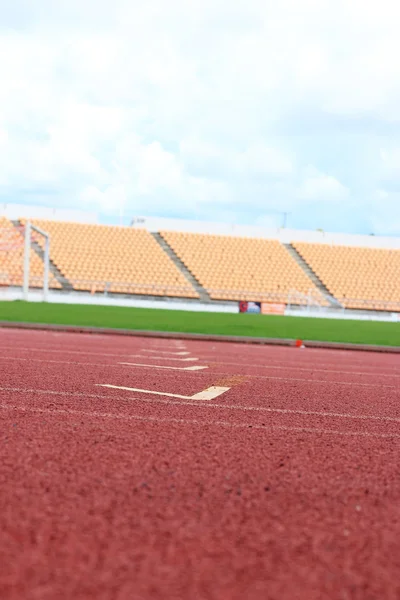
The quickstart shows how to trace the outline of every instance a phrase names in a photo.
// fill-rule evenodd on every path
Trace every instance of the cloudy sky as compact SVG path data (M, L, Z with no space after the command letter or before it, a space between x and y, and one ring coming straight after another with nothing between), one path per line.
M0 202L20 202L98 211L111 222L123 205L125 215L158 215L253 224L281 224L283 211L289 212L288 223L291 227L377 234L400 234L400 5L390 0L170 0L0 0Z

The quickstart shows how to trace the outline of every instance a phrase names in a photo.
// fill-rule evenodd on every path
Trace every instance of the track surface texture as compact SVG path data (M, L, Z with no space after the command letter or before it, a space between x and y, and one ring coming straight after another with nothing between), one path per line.
M0 329L0 597L5 600L163 600L167 599L204 600L398 600L400 596L400 408L400 356L371 353L203 342Z

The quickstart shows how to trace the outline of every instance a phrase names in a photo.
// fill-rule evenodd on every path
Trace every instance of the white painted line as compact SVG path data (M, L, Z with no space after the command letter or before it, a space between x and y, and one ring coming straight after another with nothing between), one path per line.
M175 352L158 350L148 349L143 349L144 352L148 352L162 354L168 354L172 355L181 356L189 355L191 353L189 352Z
M109 384L95 384L101 387L104 387L112 389L117 389L135 392L157 395L178 398L186 400L210 400L215 398L221 395L230 389L229 387L219 387L213 386L203 391L192 396L186 396L178 394L168 393L150 390L120 386L117 386Z
M203 391L196 394L191 397L192 400L211 400L219 396L230 389L229 387L224 387L212 386Z
M400 387L392 385L371 383L337 381L313 379L280 377L274 376L254 375L246 375L246 377L254 379L276 380L286 382L297 382L326 385L330 386L337 385L341 385L353 387L374 388L380 388L391 389L396 394L400 393ZM118 365L112 364L95 363L71 361L53 360L16 357L0 356L0 360L19 361L53 364L68 364L82 366L86 366L114 368ZM229 375L226 371L218 372L214 371L214 374ZM146 366L156 368L156 365L139 365L142 366ZM191 370L199 370L198 367L190 367ZM167 368L159 366L158 368ZM208 366L202 368L209 368ZM180 370L182 369L174 368Z
M400 434L380 433L376 433L364 431L343 431L320 428L311 428L284 426L266 426L257 424L239 423L234 423L227 421L200 420L196 419L169 418L149 416L127 415L94 411L93 412L70 409L53 409L2 404L1 402L0 407L3 410L55 415L75 415L84 416L90 418L105 418L117 420L128 421L156 422L186 425L225 427L233 429L245 428L248 432L249 428L253 430L276 431L274 430L298 433L321 434L356 437L366 437L388 439L396 439L400 438Z
M101 357L104 356L109 357L126 358L131 356L130 352L112 353L94 352L78 350L62 349L48 348L26 347L17 347L15 345L11 346L0 346L0 352L4 350L8 350L28 352L45 352L51 354L55 353L68 354L75 354L93 356L97 356Z
M320 369L315 366L315 364L311 364L307 367L293 366L287 366L289 365L281 366L264 364L229 362L207 359L203 357L201 360L208 360L214 366L224 366L226 365L231 366L252 367L258 369L268 369L290 371L308 371L324 373L331 373L341 375L357 375L379 377L400 378L400 374L394 374L382 373L379 371L352 371L328 369Z
M149 364L120 362L116 364L95 363L87 362L67 361L55 360L41 359L14 357L0 357L0 361L2 360L21 361L54 364L62 364L80 366L89 366L96 367L117 368L119 365L124 364L135 366L152 368L155 369L168 369L184 371L198 371L208 369L208 366L200 366L196 365L185 367L176 367L170 366Z
M368 374L364 371L343 371L339 369L323 369L319 367L338 367L337 363L332 364L328 363L314 363L309 366L298 366L305 363L298 361L281 361L267 357L268 363L283 363L284 366L275 366L271 364L239 363L235 362L223 362L215 358L215 354L212 356L204 356L204 352L201 360L212 362L216 365L245 366L261 368L274 368L288 370L295 370L333 373L340 374L344 373L347 374L377 376L399 378L399 373L388 373L387 371L391 370L399 372L399 368L391 366L379 367L372 368L368 364ZM61 349L51 346L43 348L30 346L19 347L15 345L0 345L0 351L11 350L15 352L38 352L66 354L73 354L93 356L102 356L122 358L133 356L127 352L116 353L96 352L66 349ZM350 367L359 368L359 365L348 363L346 367ZM12 330L16 332L20 330ZM162 352L161 349L158 353Z
M181 406L191 406L203 409L223 409L229 411L260 412L306 416L313 416L327 418L337 418L354 420L392 422L400 423L400 417L396 417L385 415L372 415L318 411L295 409L274 408L261 406L222 404L205 404L193 401L193 397L184 402L179 402L172 400L166 400L158 398L147 398L129 397L128 400L137 400L141 402ZM126 396L112 396L101 394L90 394L86 392L73 392L54 390L46 390L34 388L0 387L0 391L9 392L26 395L27 394L32 394L79 398L85 399L90 398L104 400L127 400Z
M199 366L197 365L185 367L179 367L159 365L139 363L121 362L117 364L124 365L140 367L146 367L160 369L164 369L184 371L197 371L201 370L208 369L208 366Z
M145 356L134 354L136 355L130 355L131 358L144 358L154 360L166 360L173 361L192 362L197 361L200 359L196 357L180 358L173 357L167 356Z

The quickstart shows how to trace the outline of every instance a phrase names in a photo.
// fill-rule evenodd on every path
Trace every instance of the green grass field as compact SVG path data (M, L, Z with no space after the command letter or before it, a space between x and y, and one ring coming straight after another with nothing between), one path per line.
M140 330L160 331L280 338L297 338L308 340L396 346L400 346L400 322L382 322L296 317L243 314L232 314L179 311L171 310L61 304L27 303L20 301L0 302L0 321L15 321L19 322L101 327Z

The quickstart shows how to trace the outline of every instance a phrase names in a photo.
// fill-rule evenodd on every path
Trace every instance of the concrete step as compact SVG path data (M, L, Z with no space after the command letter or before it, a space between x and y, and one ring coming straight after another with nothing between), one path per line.
M158 232L152 232L152 235L157 242L163 250L171 259L187 280L198 293L201 301L206 302L211 302L211 299L208 293L190 271L174 251L172 248Z
M324 297L329 303L331 307L337 308L341 308L340 302L333 296L325 285L311 268L292 244L287 243L283 244L289 253L300 266L302 269L320 291Z

